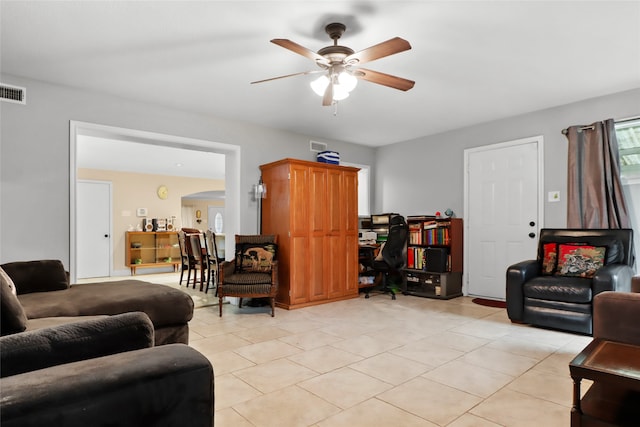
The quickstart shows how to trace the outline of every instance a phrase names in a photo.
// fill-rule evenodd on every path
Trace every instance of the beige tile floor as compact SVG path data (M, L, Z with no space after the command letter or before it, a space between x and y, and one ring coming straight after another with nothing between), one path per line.
M394 301L388 295L376 295L289 311L277 308L275 318L270 317L268 308L242 308L229 304L223 305L223 318L218 317L218 306L205 306L216 301L211 290L207 296L198 291L190 291L198 305L190 325L190 345L203 353L215 367L216 427L269 426L321 427L360 426L518 426L568 426L572 392L568 363L590 341L589 337L509 323L505 310L475 305L468 296L446 301L399 295ZM138 279L176 284L178 276L170 275L139 275Z

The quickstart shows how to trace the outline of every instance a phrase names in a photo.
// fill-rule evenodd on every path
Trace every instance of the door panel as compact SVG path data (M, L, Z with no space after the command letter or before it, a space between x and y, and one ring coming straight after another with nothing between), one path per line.
M77 261L77 279L110 276L111 256L111 243L110 239L111 219L111 183L90 181L77 181L77 218L76 222L77 236L77 249L76 253Z
M505 299L505 276L507 267L515 262L535 258L537 244L539 191L538 186L538 140L525 143L489 148L468 153L467 199L468 247L468 291L469 295L500 299ZM529 237L529 233L534 233L534 238Z

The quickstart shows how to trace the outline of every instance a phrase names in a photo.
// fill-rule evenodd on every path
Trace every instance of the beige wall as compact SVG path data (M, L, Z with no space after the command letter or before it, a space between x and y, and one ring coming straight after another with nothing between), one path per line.
M77 179L82 180L111 181L113 209L112 213L113 275L127 274L129 270L125 265L125 233L132 227L142 226L143 218L136 216L137 208L147 208L147 218L167 218L176 217L176 228L180 228L182 224L181 212L182 208L182 197L191 194L207 191L221 191L225 189L223 180L209 180L205 179L124 172L80 168L77 172ZM202 209L203 221L197 228L207 229L207 205L219 205L220 201L208 201L193 199L185 203L201 206L193 209ZM161 184L168 187L168 198L163 200L158 197L156 191Z

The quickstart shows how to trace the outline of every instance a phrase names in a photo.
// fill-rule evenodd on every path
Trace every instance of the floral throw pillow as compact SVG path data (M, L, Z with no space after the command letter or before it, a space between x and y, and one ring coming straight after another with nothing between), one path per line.
M270 273L272 262L276 260L277 254L277 245L273 243L256 244L254 243L246 243L236 245L236 272L263 272Z
M552 275L556 272L557 262L557 253L558 245L555 243L547 243L543 245L542 275Z
M559 244L558 253L557 275L564 276L569 276L590 278L594 276L597 270L603 267L606 250L606 247L599 247L587 245Z

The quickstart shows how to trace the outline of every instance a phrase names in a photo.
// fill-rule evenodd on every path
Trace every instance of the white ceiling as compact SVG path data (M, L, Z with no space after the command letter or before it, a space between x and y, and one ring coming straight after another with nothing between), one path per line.
M594 97L640 87L640 1L284 1L1 1L1 72L111 94L122 97L306 134L318 140L333 139L378 146ZM315 69L312 61L268 42L273 38L287 38L315 51L332 43L322 29L331 21L344 22L348 28L340 43L357 51L396 36L409 40L412 50L368 63L365 67L417 81L412 91L404 92L362 81L347 100L340 102L337 117L307 85L313 76L299 76L250 86L251 81Z
M150 174L221 180L225 180L225 155L204 151L188 150L154 144L151 150L149 144L134 142L127 140L84 135L78 135L76 149L76 167L83 168L109 170Z

